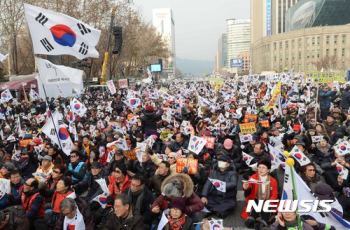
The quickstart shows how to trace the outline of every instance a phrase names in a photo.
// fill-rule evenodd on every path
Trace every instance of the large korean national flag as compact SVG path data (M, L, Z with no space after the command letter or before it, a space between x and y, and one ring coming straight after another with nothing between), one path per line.
M24 4L25 13L33 44L35 54L58 55L66 54L74 56L79 59L83 59L89 57L98 58L99 54L95 47L100 39L101 31L94 28L84 23L64 14L59 13L33 6L34 5Z

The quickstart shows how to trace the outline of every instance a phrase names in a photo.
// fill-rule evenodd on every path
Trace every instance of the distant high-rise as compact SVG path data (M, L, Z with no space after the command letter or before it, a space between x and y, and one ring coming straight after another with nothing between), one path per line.
M228 67L227 60L227 36L226 34L222 34L219 39L218 42L217 62L217 70L220 71L221 71L222 68L227 67Z
M252 43L253 43L263 37L266 36L283 33L286 31L285 24L286 14L288 10L300 0L251 0L251 26L252 34L251 39Z
M231 62L236 59L238 58L239 54L245 52L249 52L250 50L251 38L251 27L250 20L244 20L228 19L226 20L227 24L227 64L229 68L230 66L230 72L238 73L237 72L239 71L235 70L232 70L232 67Z
M176 62L175 37L175 26L173 14L172 10L169 8L163 8L161 9L153 9L153 25L166 43L168 47L172 54L172 57L168 58L167 60L163 60L163 71L164 75L171 77L174 77L175 74Z

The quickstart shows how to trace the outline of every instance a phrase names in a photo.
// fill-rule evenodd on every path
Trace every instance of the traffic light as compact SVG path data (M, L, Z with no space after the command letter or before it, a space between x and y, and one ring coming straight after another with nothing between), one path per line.
M113 54L117 54L121 52L123 40L122 31L122 27L116 26L114 26L113 29L113 34L115 38L115 44L114 48L112 52Z

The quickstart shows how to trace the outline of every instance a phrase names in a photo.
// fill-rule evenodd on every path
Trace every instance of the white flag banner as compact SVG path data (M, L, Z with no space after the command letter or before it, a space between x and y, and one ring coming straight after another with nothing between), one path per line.
M87 110L87 109L84 104L83 104L75 98L70 102L70 107L72 111L78 115L79 117L83 117L83 116Z
M147 66L147 78L142 80L144 83L148 84L152 82L152 74L149 68Z
M114 84L113 80L109 80L111 81L107 81L107 83L106 83L111 94L112 95L113 95L117 92Z
M33 43L34 54L59 55L66 54L74 56L81 60L88 57L98 58L99 54L95 47L98 43L101 33L101 31L94 28L65 14L55 12L24 3L25 14Z
M109 163L111 163L109 162L113 159L115 152L113 148L109 153L108 151L108 154L106 162Z
M47 60L42 59L36 57L35 59L38 69L42 83L46 85L61 84L67 83L72 84L80 84L82 80L83 72L82 70L76 69L73 68L60 65L56 65Z
M39 99L39 95L35 90L31 89L30 92L30 98L33 102L33 100L38 100Z
M8 54L4 55L0 53L0 62L2 62L6 60L8 56Z
M129 98L123 102L128 106L132 108L135 108L139 106L141 102L142 101L138 98Z
M293 186L291 172L293 169L295 187L297 198L297 200L316 200L316 198L312 192L309 188L301 178L295 171L294 167L286 166L285 171L283 191L282 195L281 200L295 200L295 197L293 195ZM332 210L328 213L310 212L306 213L302 213L299 215L305 215L312 216L317 222L329 224L336 229L350 229L350 223L340 216L339 216ZM336 200L330 205L336 207L341 207L338 201ZM300 202L297 209L304 210L305 208L300 206Z
M242 152L244 162L248 165L250 165L251 161L255 158L253 157L248 154L244 152Z
M144 142L145 143L150 147L148 148L152 148L154 143L155 143L155 139L154 141L153 137L149 136Z
M6 101L6 102L10 101L13 97L9 89L4 90L1 94L1 99L2 101Z
M220 180L208 178L212 184L213 184L216 189L224 193L226 193L226 182Z
M139 147L141 151L145 152L147 147L147 144L143 142L142 143L138 142L136 143L137 145L136 146L138 149Z
M190 141L188 146L188 150L189 150L197 154L199 154L207 142L208 141L204 139L193 135L191 135Z
M59 145L62 149L63 152L68 156L69 156L72 149L74 145L72 141L66 126L62 120L59 114L56 109L56 111L53 115L53 119L55 123L55 125L58 130L57 129L58 135L58 140L60 141L60 145Z
M95 201L99 203L103 209L105 209L107 204L107 196L110 195L106 192L103 192L103 193L99 195L92 199L92 201Z
M116 146L122 149L123 150L129 150L129 148L128 147L125 139L119 138L118 140L111 143L109 143L108 142L107 147Z
M170 210L168 209L166 209L162 214L162 216L157 228L157 230L163 230L167 223L168 223L168 219L166 215L168 215L168 214Z
M338 142L334 145L334 149L335 151L338 155L339 156L343 156L349 153L350 153L350 146L349 142L345 140L341 140L341 142L340 140L338 144Z
M60 146L60 145L56 132L54 125L52 121L52 119L48 119L44 125L41 129L41 130L46 136L50 138L52 142L53 142L59 146Z
M338 163L336 163L337 170L340 176L345 180L347 180L348 176L349 170L345 168L345 167Z
M10 194L11 192L10 180L2 178L0 178L0 201L6 194Z
M289 154L295 158L300 164L302 166L309 164L311 162L308 157L306 157L304 153L300 151L298 147L297 146L293 146L295 147L291 150Z
M218 220L212 219L209 221L210 229L213 230L223 230L224 228L223 224L223 220Z
M253 140L253 138L251 134L247 134L239 136L240 138L240 142L243 143L248 142Z
M316 143L320 142L323 138L323 136L312 136L311 139L312 137L312 142L315 143Z

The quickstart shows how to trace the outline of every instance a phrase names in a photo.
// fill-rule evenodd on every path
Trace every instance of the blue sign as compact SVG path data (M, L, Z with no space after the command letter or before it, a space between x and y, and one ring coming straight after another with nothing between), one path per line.
M243 65L243 60L241 59L231 59L230 62L230 66L233 67L242 67Z
M161 64L151 64L151 72L161 72L162 71Z
M272 35L272 30L271 26L272 28L271 21L272 21L271 18L272 18L271 11L271 0L266 0L266 34L267 36Z

